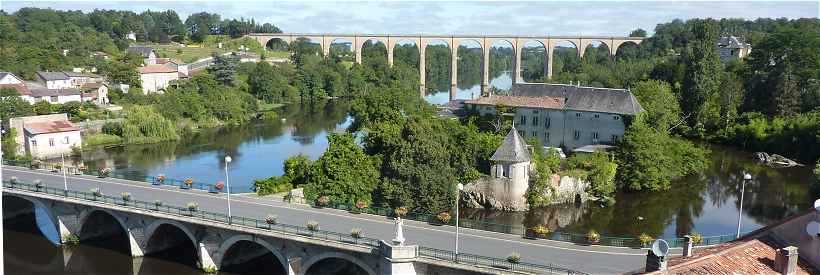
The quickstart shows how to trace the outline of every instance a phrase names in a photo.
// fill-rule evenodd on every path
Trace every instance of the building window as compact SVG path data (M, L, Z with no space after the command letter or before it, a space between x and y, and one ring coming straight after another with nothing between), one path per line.
M37 144L36 140L32 139L31 141L31 145L32 147L36 147L37 145Z
M51 96L50 99L51 102L58 102L58 97L56 96Z
M526 125L526 120L527 120L526 116L522 115L520 117L519 125Z
M613 142L617 142L619 138L619 136L617 135L612 135L611 137L611 141Z
M69 137L67 136L65 136L63 140L63 144L69 144Z
M54 138L49 138L49 146L53 146L51 147L55 146Z
M539 122L539 117L537 116L533 116L532 120L532 124L533 126L537 126Z
M535 114L539 114L539 111L537 110L533 110L532 113Z
M548 128L546 129L550 128L551 123L551 119L550 117L546 117L545 120L545 128Z
M523 137L524 135L524 131L520 130L517 131L519 135Z
M612 119L616 120L620 120L620 117L616 115L612 117L614 118Z
M502 165L502 177L507 178L511 177L510 176L510 165Z
M579 111L577 114L576 112L576 117L580 118L581 116L582 118L582 115Z
M532 134L532 137L537 137L537 133L538 132L534 131L530 134Z
M549 143L550 139L550 134L549 132L545 132L544 138L545 140L545 144L548 143Z
M596 132L592 132L592 136L593 140L597 141L598 137L598 133Z
M598 118L601 116L598 114L594 114L594 118Z
M580 131L576 130L574 132L574 138L575 140L579 140L580 138Z

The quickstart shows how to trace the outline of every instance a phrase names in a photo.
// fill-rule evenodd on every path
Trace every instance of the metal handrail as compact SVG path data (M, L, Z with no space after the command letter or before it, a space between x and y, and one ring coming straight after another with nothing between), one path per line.
M130 208L205 220L210 222L229 223L227 215L218 213L200 210L196 207L184 207L169 205L162 205L155 203L127 198L107 195L100 193L86 192L49 187L41 184L37 185L18 182L3 181L3 189L18 190L35 193L42 193L59 197L65 197ZM356 238L348 234L322 230L312 230L307 227L278 223L273 224L263 220L238 216L230 216L230 225L262 230L267 230L280 233L286 233L324 241L331 241L362 246L377 250L380 246L380 240L372 238L362 237ZM455 252L425 247L418 247L419 256L439 260L520 271L539 273L586 274L581 272L551 265L542 265L527 263L514 263L503 259L460 253L456 256Z

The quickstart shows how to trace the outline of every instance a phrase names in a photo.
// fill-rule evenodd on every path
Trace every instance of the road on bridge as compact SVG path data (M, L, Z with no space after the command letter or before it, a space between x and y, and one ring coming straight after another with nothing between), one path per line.
M640 249L613 247L577 245L570 243L547 240L529 240L517 235L461 228L459 236L460 240L459 252L501 258L506 258L510 253L517 252L522 256L522 261L544 265L553 264L572 269L595 274L611 274L637 270L643 267L646 251ZM252 195L231 195L232 215L259 219L263 219L269 214L276 214L280 223L304 226L307 221L318 221L322 230L346 233L353 228L361 228L367 237L389 240L393 238L394 225L391 219L380 216L364 214L352 214L345 211L333 209L318 209L305 205L288 203ZM213 212L226 213L226 194L213 194L198 190L185 190L169 186L154 186L144 182L131 181L119 179L68 175L68 189L87 192L93 188L100 188L103 194L115 196L123 192L129 192L134 200L151 201L160 200L166 205L183 206L190 202L197 202L201 209ZM404 232L407 243L438 249L454 250L455 227L450 226L437 226L422 222L406 220ZM45 185L56 188L63 188L62 174L18 167L3 166L3 182L15 175L21 182L30 183L36 179L42 180Z

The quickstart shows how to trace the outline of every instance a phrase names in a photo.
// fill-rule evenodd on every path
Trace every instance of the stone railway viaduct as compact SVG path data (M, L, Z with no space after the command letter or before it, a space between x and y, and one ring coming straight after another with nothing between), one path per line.
M333 264L325 264L323 268L338 268L339 260L357 266L367 275L388 274L414 275L419 274L530 274L523 272L506 270L487 266L478 266L428 258L419 257L417 246L395 245L382 241L375 247L355 242L332 241L299 234L291 234L243 226L235 226L225 223L218 223L182 215L175 215L137 208L20 190L3 188L3 218L7 220L25 216L34 217L45 236L56 245L70 242L73 237L82 242L92 239L110 241L118 238L127 240L128 250L135 259L133 273L138 275L141 263L140 257L180 246L188 247L199 267L205 270L219 270L224 266L244 263L272 254L281 265L280 273L271 270L271 274L303 275L323 273L311 268L316 264L329 259L336 259ZM68 259L64 259L64 264L68 264ZM84 262L91 259L78 259Z
M455 85L457 81L458 49L462 42L471 41L478 44L483 53L482 78L482 92L487 92L489 85L489 68L490 48L497 42L505 42L513 48L514 56L513 83L523 83L521 64L522 50L527 42L535 41L546 51L545 72L548 78L552 78L553 70L553 53L558 43L569 42L576 47L579 58L583 58L586 48L596 42L607 45L610 55L614 57L620 47L628 43L632 43L638 45L643 42L644 37L611 37L579 36L523 36L501 35L428 35L382 34L318 34L296 33L253 33L246 36L256 39L264 48L273 40L279 40L289 44L300 38L304 38L320 44L324 56L329 56L331 44L339 40L352 42L356 63L361 64L362 60L362 50L364 43L371 40L383 43L386 47L388 64L392 67L394 58L394 49L397 44L407 42L414 42L419 52L419 68L422 96L424 95L426 70L425 65L425 49L432 42L444 42L450 48L451 58L451 81L450 100L455 98Z

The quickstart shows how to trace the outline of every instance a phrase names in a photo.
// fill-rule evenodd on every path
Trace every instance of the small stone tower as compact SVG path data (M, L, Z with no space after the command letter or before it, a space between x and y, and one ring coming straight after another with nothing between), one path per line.
M491 158L495 163L491 171L491 176L506 186L502 186L508 197L509 201L527 204L523 199L528 188L531 157L530 153L524 140L519 134L514 126L509 132L501 144Z

